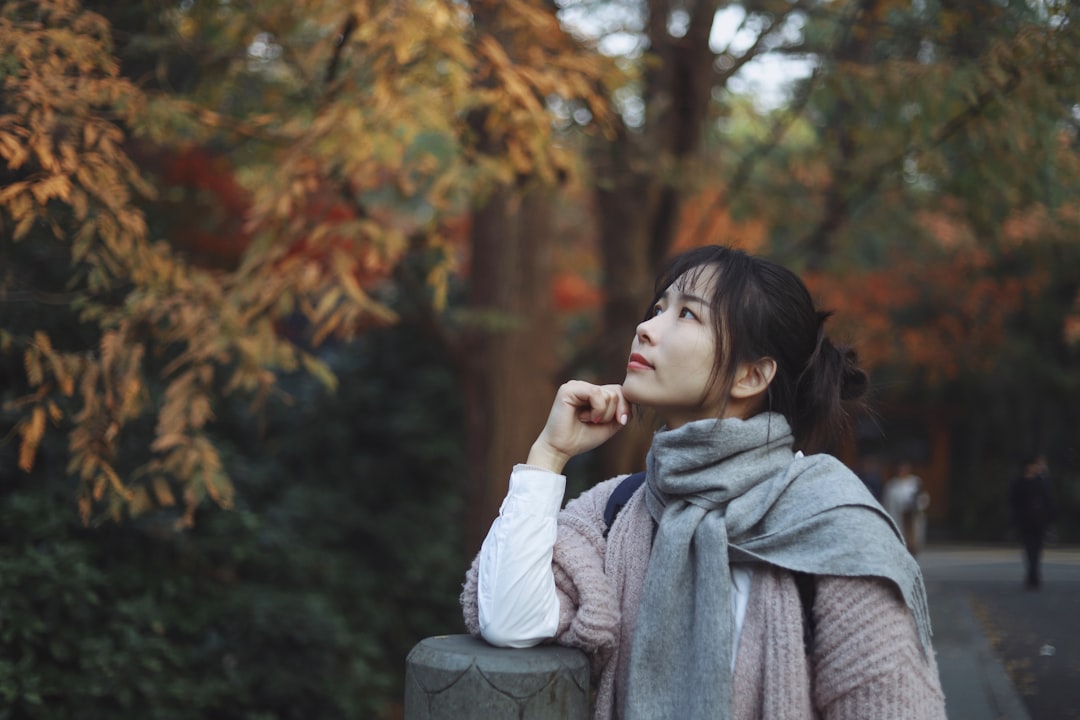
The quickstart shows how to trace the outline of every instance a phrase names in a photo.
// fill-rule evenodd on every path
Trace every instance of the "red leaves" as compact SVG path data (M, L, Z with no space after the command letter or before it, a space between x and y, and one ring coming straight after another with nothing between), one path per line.
M862 361L870 368L887 365L921 373L932 383L955 379L961 371L987 371L1005 337L1006 322L1021 307L1027 294L1036 290L1042 280L1038 277L1000 277L993 269L986 254L976 249L928 258L894 258L888 268L860 271L849 268L838 274L812 273L805 280L821 306L838 311L831 330L855 339Z

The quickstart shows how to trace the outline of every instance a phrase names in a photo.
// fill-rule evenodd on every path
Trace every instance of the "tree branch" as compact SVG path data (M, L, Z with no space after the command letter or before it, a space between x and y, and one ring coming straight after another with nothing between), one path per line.
M924 152L940 145L958 132L967 124L982 115L996 98L1011 93L1020 83L1023 75L1017 67L1009 67L1007 80L1002 85L989 88L981 92L974 101L942 125L924 145L910 145L878 164L867 174L862 182L856 183L857 191L849 195L838 197L832 214L821 221L800 243L813 246L824 241L827 235L841 226L850 218L851 210L866 200L879 190L890 169L903 162L904 158L912 153Z
M79 293L56 293L34 290L9 290L0 288L0 303L31 303L60 306L69 305L83 295Z
M334 50L325 72L324 81L326 85L331 85L336 79L342 53L344 48L351 36L358 26L358 19L354 13L350 13L343 24L335 41Z

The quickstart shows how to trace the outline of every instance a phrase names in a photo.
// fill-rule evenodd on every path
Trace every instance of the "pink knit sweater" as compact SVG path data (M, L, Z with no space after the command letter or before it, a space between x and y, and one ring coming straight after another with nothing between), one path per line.
M913 617L896 589L883 579L818 576L814 612L815 624L813 657L804 653L802 604L790 572L760 565L755 573L735 663L732 717L736 720L891 720L945 720L944 698L934 657L925 660ZM595 720L617 718L627 680L632 637L652 541L652 522L639 491L621 511L605 540L603 510L620 477L601 483L566 506L559 516L553 568L562 610L556 643L584 650L590 657L596 689ZM461 599L467 631L479 637L477 602L477 562L468 570Z

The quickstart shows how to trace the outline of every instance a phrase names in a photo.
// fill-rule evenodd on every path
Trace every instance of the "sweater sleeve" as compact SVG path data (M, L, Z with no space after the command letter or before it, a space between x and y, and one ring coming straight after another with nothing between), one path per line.
M617 594L605 566L607 544L603 514L607 500L624 475L601 483L567 504L558 517L558 536L553 555L553 566L560 611L557 639L559 643L593 653L613 647L618 633L620 614Z
M814 702L826 720L895 720L915 718L922 720L945 720L944 698L935 658L924 655L913 616L896 589L887 581L874 578L850 578L819 576L814 612L816 623L814 653Z

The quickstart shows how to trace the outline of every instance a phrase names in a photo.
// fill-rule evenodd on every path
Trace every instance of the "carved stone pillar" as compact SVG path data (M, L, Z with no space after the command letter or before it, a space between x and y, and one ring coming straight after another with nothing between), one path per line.
M577 650L555 646L544 646L525 649L496 648L467 635L452 635L426 638L414 647L407 658L404 720L587 720L590 711L588 662L584 654Z

